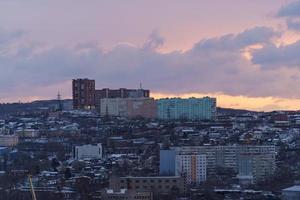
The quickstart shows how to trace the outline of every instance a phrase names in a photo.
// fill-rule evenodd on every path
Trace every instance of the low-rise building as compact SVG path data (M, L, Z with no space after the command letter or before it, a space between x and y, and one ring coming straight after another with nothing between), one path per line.
M135 190L122 189L118 191L117 191L110 189L106 189L102 191L101 195L101 199L106 200L135 200L139 199L146 200L151 200L153 199L152 194L151 192L139 192Z
M0 146L8 147L12 147L17 145L18 143L18 135L0 135Z
M39 135L39 131L34 129L19 129L16 131L16 135L17 133L20 137L31 138L38 137Z
M128 176L126 177L122 177L114 179L115 180L110 183L111 188L129 189L133 189L139 192L146 191L153 192L153 195L156 195L169 194L173 192L183 193L185 190L185 185L184 180L182 177L178 176L169 176L147 177L136 177Z
M74 147L73 151L73 155L74 159L98 159L102 158L102 153L103 155L102 148L102 144L93 145L89 144L88 145L76 146Z
M299 200L300 198L300 185L297 185L290 187L282 190L282 199L285 200Z

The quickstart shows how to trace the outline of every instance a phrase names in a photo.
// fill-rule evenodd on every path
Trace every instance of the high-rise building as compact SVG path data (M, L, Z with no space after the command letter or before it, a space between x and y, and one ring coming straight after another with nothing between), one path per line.
M158 117L159 119L168 120L178 120L182 119L193 120L213 120L216 116L216 98L205 97L203 98L190 98L186 99L178 98L169 98L161 99L157 100L158 112Z
M176 153L175 150L160 150L160 175L163 176L171 176L175 175L175 165L174 165L176 157Z
M214 146L208 145L206 146L193 146L175 147L171 147L170 150L161 150L161 155L165 154L164 156L168 155L170 158L160 160L160 166L164 166L163 171L160 171L160 173L167 171L173 172L173 167L177 163L173 161L174 159L174 153L169 152L174 151L176 156L179 155L206 155L206 167L208 177L215 175L218 167L228 168L232 169L236 172L237 176L240 180L247 179L247 182L255 182L263 180L274 173L276 167L275 158L276 153L275 146L271 145L267 146L255 145L243 145L221 146ZM174 173L169 175L175 175Z
M266 148L262 149L254 148L248 149L250 148L240 148L238 149L237 162L238 173L237 177L240 181L242 183L246 183L246 184L255 182L260 180L264 180L269 176L270 176L274 173L275 169L275 151L272 150L274 149Z
M192 153L194 154L182 154L176 155L175 162L175 175L184 177L187 184L199 184L205 181L206 181L206 155L202 154L196 154Z
M155 118L156 116L157 110L155 100L152 98L144 98L140 97L142 98L107 98L101 99L101 112L100 112L102 116L118 116L130 118L140 117L147 118Z
M101 111L101 99L108 98L149 98L150 96L150 92L149 90L139 89L128 89L124 88L116 89L103 88L105 89L97 90L95 92L95 102L96 108L100 113Z
M73 79L72 83L73 101L73 108L76 109L93 109L95 106L95 80L85 79Z

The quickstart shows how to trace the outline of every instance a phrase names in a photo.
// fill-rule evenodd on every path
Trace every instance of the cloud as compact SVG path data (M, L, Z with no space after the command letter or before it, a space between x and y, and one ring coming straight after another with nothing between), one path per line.
M281 7L277 13L277 16L280 17L296 17L300 16L300 1L295 1Z
M0 28L0 47L4 48L3 47L3 46L8 44L9 43L10 43L23 36L24 34L24 32L20 31L8 31Z
M143 46L143 48L149 50L153 50L157 49L162 46L163 46L164 42L165 44L165 40L160 34L160 33L156 30L154 31L149 35L148 39Z
M288 29L296 31L300 31L300 22L299 20L291 19L287 19L286 22Z
M267 27L256 27L254 28L245 30L245 31L236 35L234 34L230 34L217 38L208 39L200 41L200 42L195 45L194 49L209 50L209 49L216 50L236 50L244 48L250 45L259 44L263 44L268 43L273 39L271 38L277 37L281 35L281 33L275 31L271 28Z
M167 53L162 53L157 50L164 42L163 37L157 32L152 33L144 45L138 46L126 43L119 44L112 49L104 51L94 42L79 44L72 48L68 47L40 48L33 45L21 45L14 53L0 55L0 70L5 73L0 73L0 97L5 98L14 96L37 96L43 89L53 93L55 85L61 85L74 78L85 77L96 79L97 88L109 87L113 88L126 87L138 87L140 81L146 87L156 92L185 93L222 93L230 95L239 95L256 97L261 96L296 97L300 97L300 89L293 85L299 85L300 81L294 78L300 74L296 68L274 68L265 71L263 65L269 66L271 61L269 54L278 56L282 54L279 49L272 45L272 40L281 34L271 28L263 27L256 27L237 34L231 34L219 37L206 39L200 41L187 51L175 51ZM246 59L243 53L245 48L258 43L264 47L260 50L255 51L253 60ZM290 47L286 54L294 57L299 51L296 43L294 47ZM294 64L298 61L295 57ZM48 96L54 96L56 93Z
M258 64L264 67L269 69L282 67L283 68L287 67L290 68L300 68L300 59L299 55L300 49L300 41L288 45L282 46L277 47L277 46L273 44L265 46L264 48L254 51L252 60L254 64Z
M285 19L286 25L289 30L295 31L299 31L300 29L300 1L296 1L285 5L280 8L277 13L277 17L284 17Z

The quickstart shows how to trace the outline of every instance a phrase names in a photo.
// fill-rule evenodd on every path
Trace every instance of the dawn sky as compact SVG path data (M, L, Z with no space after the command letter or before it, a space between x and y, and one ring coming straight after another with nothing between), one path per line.
M139 87L141 81L145 89L151 89L154 97L177 96L197 96L210 95L218 98L218 106L259 110L300 109L300 1L290 0L185 0L87 0L0 0L0 102L27 101L38 99L54 98L59 90L64 98L71 98L71 78L96 78L97 88Z

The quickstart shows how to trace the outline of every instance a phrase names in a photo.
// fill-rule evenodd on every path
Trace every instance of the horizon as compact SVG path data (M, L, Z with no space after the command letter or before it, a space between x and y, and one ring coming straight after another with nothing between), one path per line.
M125 2L111 1L94 1L86 2L82 0L44 1L33 0L24 2L18 0L0 1L0 70L0 103L8 102L29 101L53 98L59 90L63 97L71 98L71 79L75 77L88 77L96 80L96 88L135 88L141 82L150 90L154 98L178 96L184 98L191 96L200 97L207 96L216 97L219 107L260 111L287 110L300 110L300 102L300 62L298 54L300 50L300 0L273 0L244 2L208 0L183 2L179 0L169 0L162 2L157 0L140 2L135 0L129 0Z
M217 108L227 109L240 110L246 110L252 112L288 112L292 111L291 112L295 111L296 112L300 110L300 109L277 109L261 110L254 109L241 107L233 107L235 106L230 107L230 105L228 106L220 106L218 100L218 98L214 96L209 96L209 94L204 94L199 96L199 94L195 94L191 96L188 95L190 94L187 94L180 96L172 94L164 94L154 93L154 97L153 95L151 95L150 96L150 98L154 98L156 100L167 98L181 98L185 99L190 98L200 98L207 97L216 98L217 100ZM21 104L25 104L32 103L40 101L53 101L58 100L55 98L38 98L28 101L24 101L4 102L0 102L0 104L16 104L20 103ZM66 98L62 98L62 100L68 100L72 101L73 100L72 97L68 97ZM150 95L151 94L151 89L150 91ZM241 97L240 98L244 98L242 97ZM240 101L239 99L237 100Z

